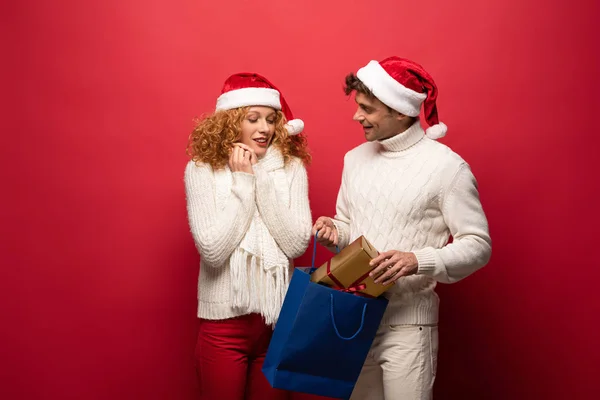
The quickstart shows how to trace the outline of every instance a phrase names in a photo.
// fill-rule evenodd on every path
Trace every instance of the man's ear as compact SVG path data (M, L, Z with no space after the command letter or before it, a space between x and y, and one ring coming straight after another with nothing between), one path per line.
M394 113L394 118L401 122L405 122L406 119L411 117L408 116L403 114L402 114L394 110L391 111Z

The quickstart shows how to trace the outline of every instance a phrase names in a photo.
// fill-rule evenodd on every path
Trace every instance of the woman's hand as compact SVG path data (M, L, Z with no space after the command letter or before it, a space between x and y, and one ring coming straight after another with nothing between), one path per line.
M234 143L234 146L231 152L229 160L229 166L232 172L243 172L253 174L252 166L257 162L257 158L254 152L247 146L241 143Z

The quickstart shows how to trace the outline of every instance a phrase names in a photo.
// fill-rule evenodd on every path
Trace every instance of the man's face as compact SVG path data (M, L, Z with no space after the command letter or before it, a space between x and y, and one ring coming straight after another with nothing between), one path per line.
M355 99L358 107L353 117L353 119L361 124L367 141L375 141L387 139L401 132L403 128L402 120L404 116L395 111L390 109L378 99L374 97L370 97L365 94L360 92L356 92Z

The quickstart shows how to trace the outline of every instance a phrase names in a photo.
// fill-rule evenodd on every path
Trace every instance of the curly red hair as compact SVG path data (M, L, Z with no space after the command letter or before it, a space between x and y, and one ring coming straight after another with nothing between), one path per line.
M187 153L193 161L210 164L213 169L223 169L228 162L230 151L241 136L241 125L248 111L249 106L228 110L218 111L201 119L196 121L196 125L189 137ZM285 126L287 120L281 111L276 109L275 132L270 146L276 146L281 152L286 163L290 161L292 157L296 157L303 161L305 165L310 163L311 157L308 151L306 137L302 134L289 136Z

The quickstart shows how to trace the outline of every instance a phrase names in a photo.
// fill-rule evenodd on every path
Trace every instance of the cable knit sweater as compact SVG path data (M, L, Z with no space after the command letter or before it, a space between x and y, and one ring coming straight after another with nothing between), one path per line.
M339 233L340 246L344 247L363 234L380 252L394 250L414 253L418 261L418 274L399 279L385 294L390 300L382 324L437 324L439 300L434 290L437 282L452 283L466 277L487 263L492 252L487 220L480 202L476 181L467 163L447 146L427 138L418 121L406 131L385 141L364 143L346 154L334 221ZM454 241L448 244L450 234Z
M214 171L209 164L189 162L184 171L189 224L197 248L201 256L198 284L198 317L206 319L224 319L257 312L262 314L268 324L275 324L293 268L293 259L303 254L309 243L311 232L311 214L309 205L307 176L305 167L299 159L293 159L284 165L280 151L271 145L264 157L253 168L254 174L231 172L229 168Z

